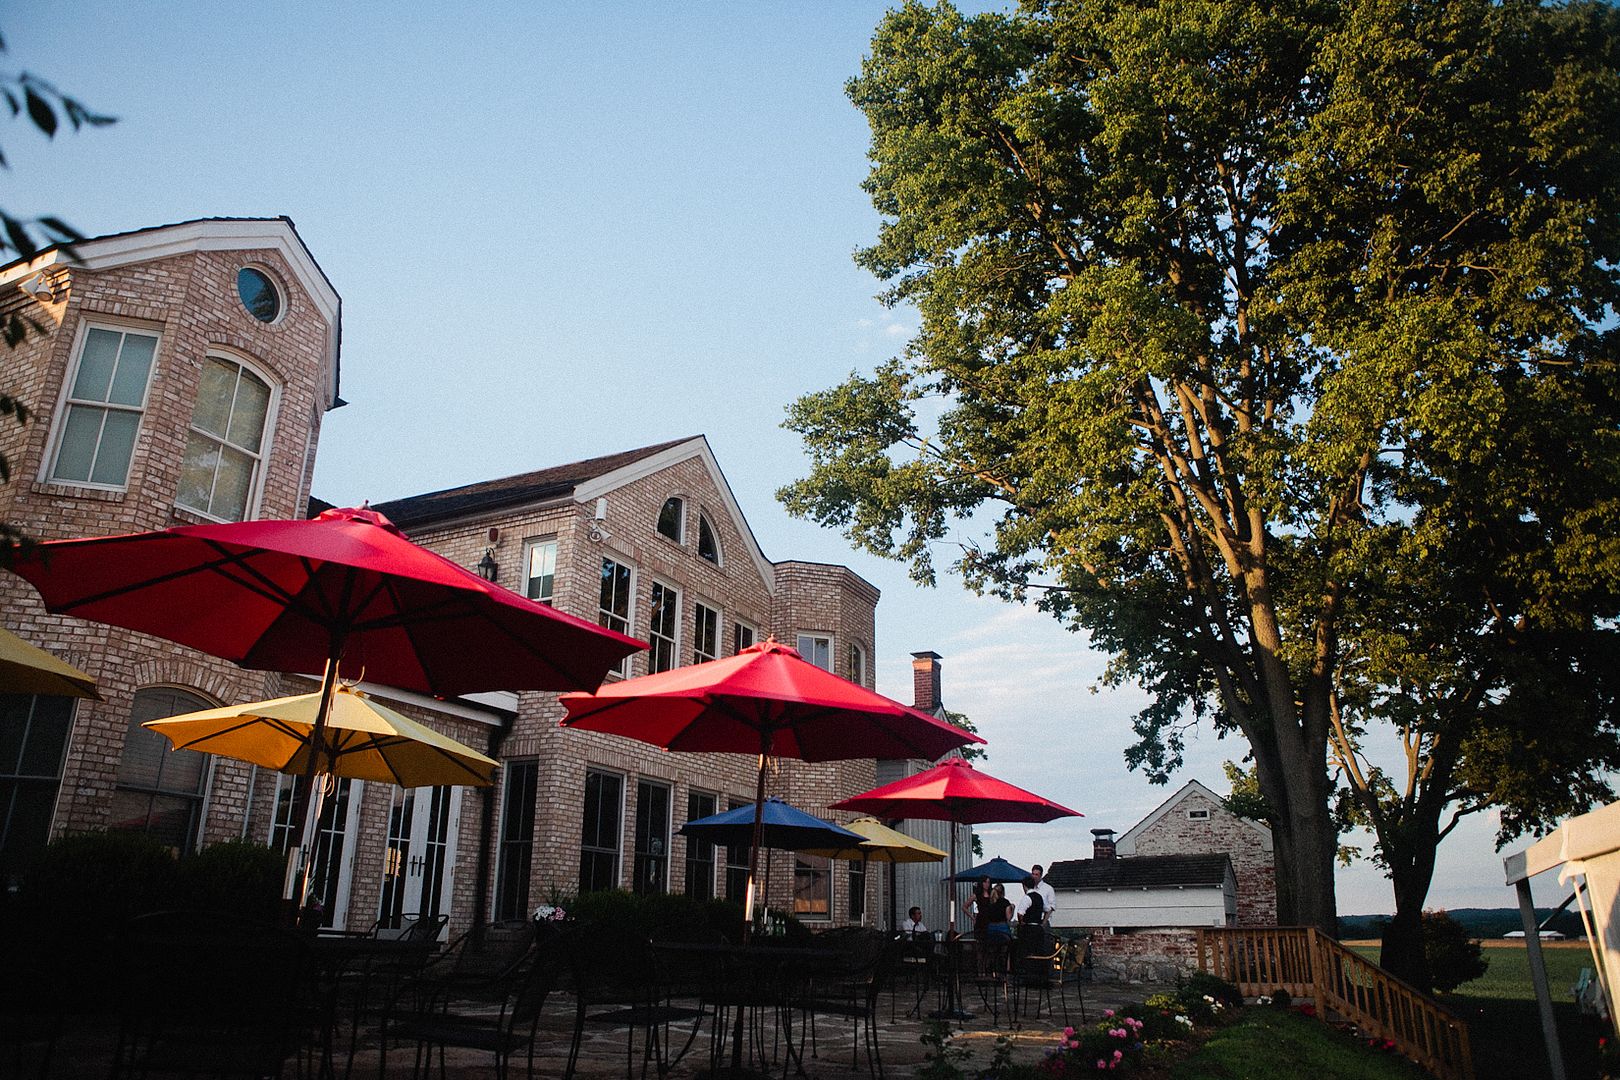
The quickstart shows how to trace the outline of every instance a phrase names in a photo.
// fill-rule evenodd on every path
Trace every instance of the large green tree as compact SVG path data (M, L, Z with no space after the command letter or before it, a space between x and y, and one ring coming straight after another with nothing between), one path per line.
M859 261L889 283L885 300L917 307L922 327L903 357L795 403L787 419L811 455L811 474L779 493L787 506L934 580L936 547L955 540L952 563L971 587L1043 606L1111 654L1110 680L1139 682L1153 694L1126 759L1160 780L1179 762L1185 726L1201 720L1243 734L1274 821L1280 918L1334 929L1335 777L1360 764L1369 807L1397 808L1401 793L1366 758L1369 738L1392 725L1418 741L1418 785L1443 807L1530 794L1511 819L1522 826L1605 793L1593 768L1614 759L1614 728L1604 698L1580 690L1617 611L1616 303L1620 197L1620 17L1608 6L1475 1L1033 0L1017 13L976 15L910 3L884 18L850 96L872 125L870 193L884 223ZM1417 825L1428 805L1379 840L1392 871L1406 843L1425 892L1441 828ZM1491 760L1578 783L1500 783ZM1595 740L1565 737L1589 722Z

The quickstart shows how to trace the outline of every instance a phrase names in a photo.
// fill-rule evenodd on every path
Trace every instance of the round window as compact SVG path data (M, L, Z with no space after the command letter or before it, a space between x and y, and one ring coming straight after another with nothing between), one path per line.
M274 322L281 313L281 301L274 284L266 274L254 268L241 268L237 275L237 286L240 299L248 313L261 322L268 323Z

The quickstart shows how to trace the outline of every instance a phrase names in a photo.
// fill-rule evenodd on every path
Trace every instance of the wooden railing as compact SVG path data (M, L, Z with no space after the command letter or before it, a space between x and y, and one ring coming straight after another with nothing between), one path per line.
M1294 999L1311 998L1322 1019L1335 1012L1371 1037L1390 1040L1399 1051L1442 1080L1474 1080L1468 1031L1465 1022L1419 991L1314 928L1293 927L1203 929L1198 932L1199 968L1234 983L1246 997L1269 995L1282 988Z

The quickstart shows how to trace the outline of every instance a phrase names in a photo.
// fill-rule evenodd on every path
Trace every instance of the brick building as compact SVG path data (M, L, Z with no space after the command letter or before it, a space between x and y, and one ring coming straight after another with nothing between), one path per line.
M44 539L166 528L174 524L305 515L321 422L337 396L341 302L287 219L204 219L79 243L75 263L58 251L0 269L0 312L19 311L44 327L14 351L6 390L35 408L34 423L0 427L13 481L0 487L0 518ZM503 761L494 788L403 788L341 781L321 825L326 921L358 929L408 910L447 911L453 933L476 919L523 917L539 903L585 886L727 895L740 891L747 853L688 844L674 832L686 820L753 800L754 764L747 756L670 754L625 739L559 728L555 694L497 692L446 701L361 683L392 706ZM704 439L700 436L379 505L412 538L512 589L649 641L651 648L626 662L626 676L719 657L772 633L830 670L872 687L877 589L843 566L766 559ZM180 851L238 836L285 846L291 829L292 779L225 758L168 749L140 720L314 688L312 679L244 670L158 639L45 613L25 582L0 573L4 626L95 676L103 702L0 695L0 721L21 734L0 753L0 873L61 832L108 827L145 830ZM854 921L881 910L880 880L852 864L773 855L768 902L814 921ZM770 791L811 810L874 785L873 761L778 763Z

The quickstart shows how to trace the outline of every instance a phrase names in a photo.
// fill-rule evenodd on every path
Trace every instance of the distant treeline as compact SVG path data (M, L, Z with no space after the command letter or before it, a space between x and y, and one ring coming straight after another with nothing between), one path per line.
M1511 931L1524 929L1518 908L1449 908L1446 912L1469 931L1470 936L1478 938L1499 938ZM1391 920L1389 915L1340 916L1338 922L1340 938L1352 940L1381 938L1384 926ZM1579 914L1571 908L1559 913L1544 929L1559 931L1571 938L1585 935ZM1544 922L1554 909L1537 908L1537 918Z

